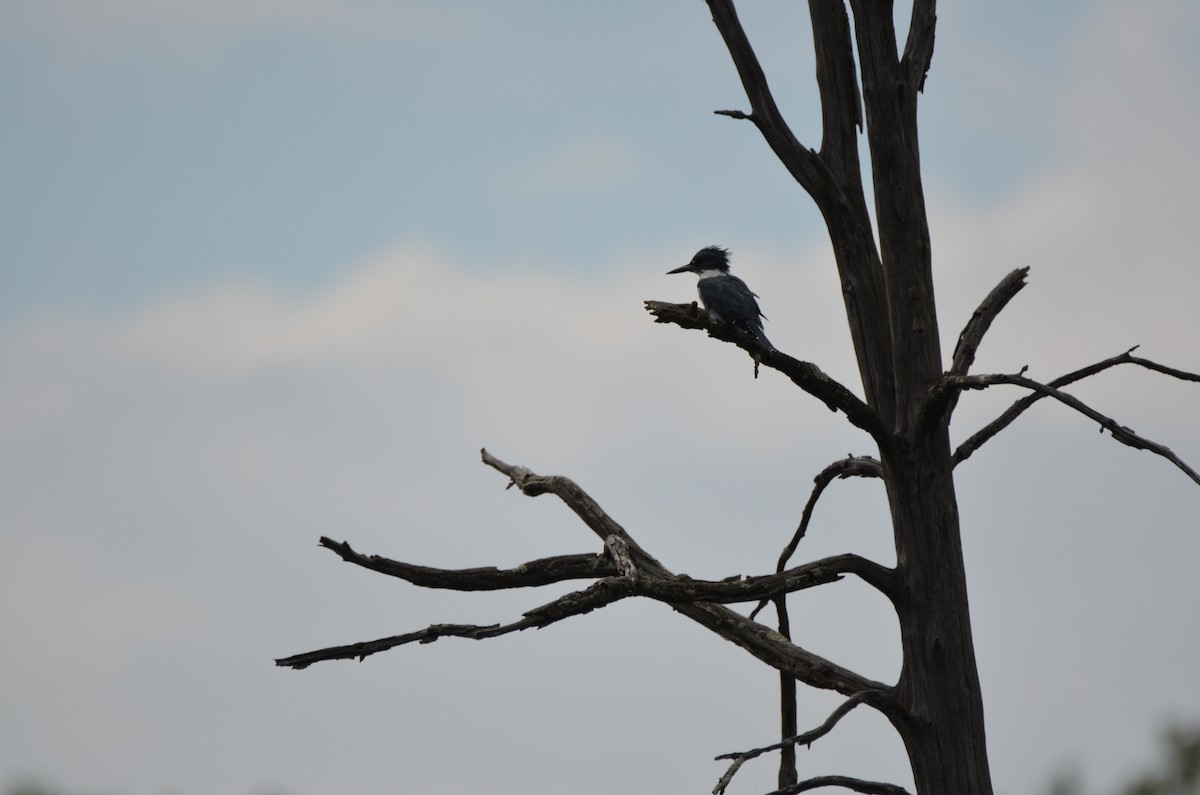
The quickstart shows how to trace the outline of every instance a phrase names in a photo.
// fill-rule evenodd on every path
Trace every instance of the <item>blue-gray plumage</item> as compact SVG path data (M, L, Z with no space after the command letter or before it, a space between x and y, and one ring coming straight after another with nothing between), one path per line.
M729 251L713 245L700 250L687 265L671 270L668 274L695 272L699 278L697 286L700 297L710 316L750 334L760 341L767 350L775 350L764 334L762 321L765 317L758 306L757 297L742 280L730 274Z

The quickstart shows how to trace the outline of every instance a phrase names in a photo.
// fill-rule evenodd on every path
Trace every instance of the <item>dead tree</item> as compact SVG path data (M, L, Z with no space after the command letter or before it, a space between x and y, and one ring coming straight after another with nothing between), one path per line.
M843 458L819 473L797 529L772 574L707 582L672 573L569 478L542 476L482 452L483 461L529 497L550 493L564 502L603 543L603 551L530 561L513 569L435 569L359 553L348 544L322 538L320 543L351 563L426 587L466 591L523 588L578 579L592 583L503 625L434 625L408 634L310 652L278 660L277 665L300 669L322 660L357 659L400 645L454 636L481 639L551 624L635 596L659 600L780 672L783 738L773 745L724 756L732 762L714 790L722 793L743 763L768 752L781 751L778 794L835 786L865 793L902 793L901 787L843 776L797 779L793 749L831 731L840 718L860 704L876 709L894 725L906 748L920 795L988 795L992 789L985 744L983 707L972 639L953 470L1038 400L1053 398L1098 424L1118 442L1163 456L1199 484L1200 476L1171 452L1088 406L1063 388L1111 367L1133 364L1175 378L1200 382L1200 377L1135 356L1133 349L1044 383L1024 374L972 374L975 353L996 316L1026 284L1027 267L1009 272L984 299L962 331L948 367L942 362L931 269L931 249L919 162L917 106L932 59L936 0L915 0L906 40L898 42L889 0L810 0L823 138L815 150L798 141L782 117L731 0L707 1L744 86L750 110L723 110L716 113L752 122L789 173L812 198L825 221L834 252L863 389L862 398L813 365L762 345L758 339L714 321L698 305L645 302L655 321L697 330L746 350L760 365L777 371L871 437L878 455ZM857 576L893 605L901 629L902 669L896 683L876 682L813 653L789 638L786 595L848 576ZM851 553L788 567L821 493L832 481L850 476L882 479L890 508L897 562L891 569ZM954 450L947 428L962 391L1012 385L1028 393ZM841 692L847 699L818 727L800 734L795 719L795 683ZM868 141L877 229L869 215L857 140L864 131ZM774 602L778 628L756 621L759 609ZM746 616L726 605L756 602L759 607Z

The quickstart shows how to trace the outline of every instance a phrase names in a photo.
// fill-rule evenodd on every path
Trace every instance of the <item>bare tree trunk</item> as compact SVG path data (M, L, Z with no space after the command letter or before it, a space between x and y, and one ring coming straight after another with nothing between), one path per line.
M929 394L943 376L931 263L931 249L920 168L916 104L932 54L935 16L933 0L915 2L909 36L903 55L898 50L890 1L850 0L862 87L860 99L849 21L844 0L809 0L823 117L821 150L803 150L779 113L730 1L710 0L709 4L747 90L752 112L725 114L754 121L775 152L813 198L824 217L842 279L848 319L868 403L886 426L878 438L898 557L895 604L901 628L904 664L895 694L899 709L889 715L905 743L921 795L989 795L992 791L986 752L982 701L972 638L948 433L949 413L928 413ZM864 115L871 162L879 246L876 251L865 201L856 141Z
M958 517L950 465L950 452L944 426L917 441L919 447L901 449L884 457L883 463L898 555L898 584L895 601L901 632L904 666L894 694L901 710L891 719L906 745L918 794L926 795L987 794L992 792L985 738L982 698L973 646Z

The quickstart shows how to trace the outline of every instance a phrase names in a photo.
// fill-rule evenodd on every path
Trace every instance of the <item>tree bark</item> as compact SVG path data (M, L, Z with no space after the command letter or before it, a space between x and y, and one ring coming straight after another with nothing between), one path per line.
M905 744L918 794L925 795L989 795L992 791L986 745L982 697L975 658L948 436L944 427L937 427L911 445L904 443L882 460L896 542L898 587L894 600L901 630L903 668L894 694L901 710L890 718Z

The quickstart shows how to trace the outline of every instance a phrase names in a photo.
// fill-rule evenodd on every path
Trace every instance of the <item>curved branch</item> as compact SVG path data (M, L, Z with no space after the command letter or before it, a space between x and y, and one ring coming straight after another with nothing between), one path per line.
M713 791L715 795L721 795L727 788L733 777L744 763L771 751L789 748L799 745L810 746L812 742L829 733L844 716L861 703L867 703L878 694L872 691L863 691L852 695L834 710L822 725L807 732L786 738L780 742L742 752L727 753L717 756L716 760L733 760L729 768L719 781Z
M868 456L851 456L829 465L814 478L814 488L803 510L800 522L792 538L781 553L777 566L777 571L782 571L805 535L810 522L816 502L828 485L835 479L842 479L854 476L863 477L882 477L882 469L879 461ZM887 568L869 561L864 561L871 564L854 573L866 582L890 597L891 593L893 570ZM767 604L764 600L751 612L750 617L754 618Z
M1060 388L1120 364L1131 364L1187 381L1200 382L1200 375L1168 367L1131 354L1140 346L1135 346L1124 353L1085 367L1049 381L1047 385L1054 388ZM975 451L1009 425L1035 403L1048 395L1043 392L1036 392L1017 401L998 417L971 436L957 448L952 458L955 467L970 457Z
M712 322L708 312L694 302L690 304L677 304L649 300L645 302L646 310L654 316L657 323L672 323L686 329L705 329L711 337L734 344L751 354L764 365L782 373L804 391L824 402L831 410L843 412L851 423L869 433L881 444L885 444L887 438L878 414L846 387L826 374L814 364L798 360L777 350L768 350L755 338L725 324Z
M1009 272L985 298L973 314L961 333L955 348L952 365L949 371L949 375L966 375L975 358L977 350L991 324L999 313L1007 304L1026 284L1025 280L1029 272L1029 266Z
M840 787L852 790L867 795L911 795L905 788L888 783L868 781L844 776L822 776L808 779L791 786L768 793L768 795L790 795L824 787Z
M1136 449L1148 450L1168 460L1200 485L1200 475L1168 448L1138 435L1132 430L1101 414L1075 397L1056 388L1033 380L1022 375L990 374L971 376L948 376L945 380L950 387L958 389L981 389L998 384L1010 384L1024 387L1053 398L1081 413L1100 424L1102 430L1107 430L1116 441Z

